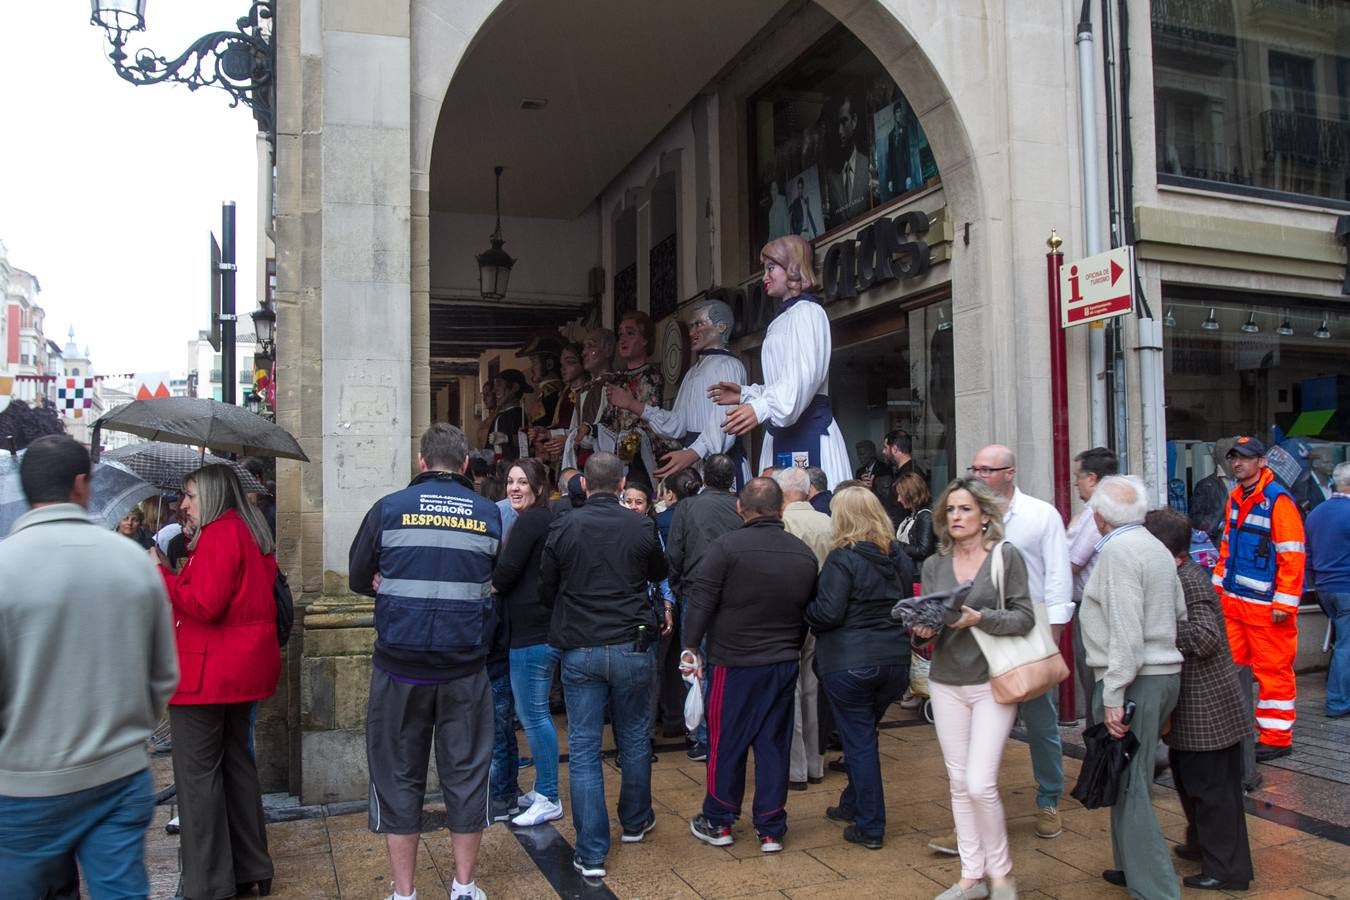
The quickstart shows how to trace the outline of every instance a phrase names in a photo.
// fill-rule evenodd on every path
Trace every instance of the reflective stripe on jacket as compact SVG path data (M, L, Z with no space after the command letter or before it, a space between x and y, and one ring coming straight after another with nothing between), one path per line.
M1227 507L1225 532L1212 578L1214 585L1224 593L1247 603L1269 607L1272 603L1288 612L1296 612L1302 596L1305 564L1305 539L1301 516L1289 492L1275 480L1272 471L1264 469L1252 494L1244 497L1240 485L1230 494Z

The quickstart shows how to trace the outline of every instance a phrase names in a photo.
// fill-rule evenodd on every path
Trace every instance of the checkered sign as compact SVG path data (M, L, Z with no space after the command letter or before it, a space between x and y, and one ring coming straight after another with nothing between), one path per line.
M91 408L94 394L95 378L82 378L66 377L57 390L57 406L61 415L76 418L82 418L84 410Z

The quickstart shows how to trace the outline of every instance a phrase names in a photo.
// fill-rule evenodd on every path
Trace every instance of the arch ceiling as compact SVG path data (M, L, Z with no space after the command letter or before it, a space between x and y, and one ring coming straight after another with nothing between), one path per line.
M494 205L492 167L503 164L503 214L564 219L575 218L604 188L784 6L783 0L683 0L677 3L637 2L630 0L523 0L502 3L479 31L449 85L436 128L430 173L432 210L491 214ZM522 109L526 99L548 101L542 109Z

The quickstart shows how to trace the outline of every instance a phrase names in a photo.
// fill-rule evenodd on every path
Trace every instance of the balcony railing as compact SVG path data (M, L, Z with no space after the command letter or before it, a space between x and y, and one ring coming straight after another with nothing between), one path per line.
M1346 165L1347 124L1341 121L1320 118L1287 110L1265 110L1260 115L1264 156L1268 162L1283 161L1309 167L1331 170L1339 169Z
M1182 39L1230 48L1236 46L1236 32L1232 4L1227 0L1151 0L1151 18L1154 31Z
M1251 0L1251 11L1254 19L1285 18L1291 23L1308 23L1310 19L1322 22L1335 18L1338 0Z

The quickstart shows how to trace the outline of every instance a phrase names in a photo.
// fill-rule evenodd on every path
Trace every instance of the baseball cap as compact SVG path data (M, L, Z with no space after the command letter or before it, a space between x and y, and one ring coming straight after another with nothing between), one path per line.
M1246 435L1237 437L1227 455L1231 456L1236 455L1251 458L1265 456L1267 452L1266 447L1262 441L1257 438Z

